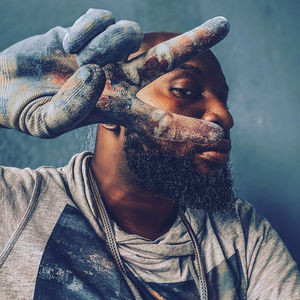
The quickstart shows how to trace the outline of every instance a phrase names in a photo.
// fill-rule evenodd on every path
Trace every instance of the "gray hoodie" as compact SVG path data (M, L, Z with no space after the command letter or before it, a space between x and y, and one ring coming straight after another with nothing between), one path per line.
M108 248L102 222L93 199L87 173L92 154L86 152L74 156L65 168L42 167L36 170L0 167L0 299L133 299L140 294L144 299L149 298L137 285L136 290L128 287L128 281L116 265ZM285 246L267 220L257 214L250 204L240 199L236 203L235 208L225 214L218 213L210 214L198 210L186 209L185 215L197 236L203 258L208 290L209 299L300 299L300 277L296 265ZM173 286L173 293L177 290L180 283L173 281L166 270L178 266L171 272L183 274L185 269L185 263L178 263L185 257L193 257L193 248L179 219L177 219L170 231L155 241L146 241L139 236L125 234L115 223L113 226L120 252L126 264L159 292L161 298L182 299L184 296L168 296L169 287ZM188 290L188 284L182 290Z

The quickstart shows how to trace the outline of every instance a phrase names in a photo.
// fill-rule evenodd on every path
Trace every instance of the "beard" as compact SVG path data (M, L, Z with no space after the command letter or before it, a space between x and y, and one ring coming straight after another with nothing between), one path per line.
M124 149L129 169L134 175L134 183L144 187L145 189L165 198L171 199L177 202L178 206L183 209L188 208L201 209L208 212L226 211L232 208L236 200L233 190L232 172L229 164L224 165L222 168L216 168L209 174L203 174L198 168L194 161L195 149L183 156L179 157L169 151L164 150L162 146L153 138L146 135L142 135L131 129L125 128L125 134Z

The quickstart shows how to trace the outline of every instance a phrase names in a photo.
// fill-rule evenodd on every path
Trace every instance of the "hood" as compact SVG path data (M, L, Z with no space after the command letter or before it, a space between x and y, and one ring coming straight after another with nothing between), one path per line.
M87 219L94 229L97 234L102 240L106 240L106 235L103 228L103 223L99 215L98 210L91 191L90 184L88 178L88 172L90 164L93 154L89 152L82 152L84 153L77 154L73 156L67 166L61 169L63 176L66 182L66 186L70 193L73 201Z

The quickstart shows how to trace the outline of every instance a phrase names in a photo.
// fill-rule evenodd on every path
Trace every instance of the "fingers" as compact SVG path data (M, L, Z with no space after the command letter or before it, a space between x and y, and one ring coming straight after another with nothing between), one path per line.
M143 34L141 28L137 23L123 20L118 22L115 25L115 20L111 13L108 11L96 9L89 9L86 14L80 17L74 24L64 38L63 42L63 46L66 52L73 54L77 54L77 61L80 66L93 63L101 66L126 59L131 53L137 51L143 38Z
M23 113L24 125L27 129L22 131L24 131L36 136L47 138L54 137L72 129L77 128L77 126L94 108L103 90L105 83L105 74L98 65L85 65L77 70L65 83L56 95L45 100L42 106L40 101L33 101L33 104Z
M68 34L64 37L63 44L64 49L68 53L74 54L78 53L80 49L81 49L96 36L103 31L110 25L114 24L115 20L111 12L105 10L95 9L89 9L86 13L77 20L71 28Z
M155 46L143 54L139 56L123 66L124 71L131 80L134 83L142 87L146 85L161 75L174 69L194 56L202 53L222 40L229 33L229 22L223 17L216 17L189 31L169 40L163 42Z
M124 97L120 99L108 96L103 96L98 102L94 110L90 113L88 117L80 126L96 123L102 123L117 124L133 128L143 134L145 134L159 138L174 141L178 141L203 145L214 144L223 138L223 129L218 125L214 123L199 119L176 114L161 110L153 107L135 97L128 98Z
M131 113L126 121L130 127L134 127L134 129L141 132L157 138L175 141L189 142L202 145L213 144L221 140L224 134L223 129L218 125L214 123L199 119L176 114L161 110L162 109L157 109L134 97L131 102Z
M129 54L138 50L140 46L143 36L142 30L138 24L134 22L122 20L106 28L102 33L97 36L92 40L78 53L77 58L78 65L82 65L92 63L98 64L99 66L103 66L107 64L117 62L126 59L129 55Z

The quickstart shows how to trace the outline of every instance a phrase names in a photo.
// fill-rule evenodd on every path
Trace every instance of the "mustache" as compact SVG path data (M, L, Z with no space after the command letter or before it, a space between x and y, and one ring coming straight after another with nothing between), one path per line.
M230 152L231 148L232 148L230 139L222 139L220 142L210 145L205 146L195 145L191 150L192 153L199 153L207 151L214 151L219 152L226 153Z

